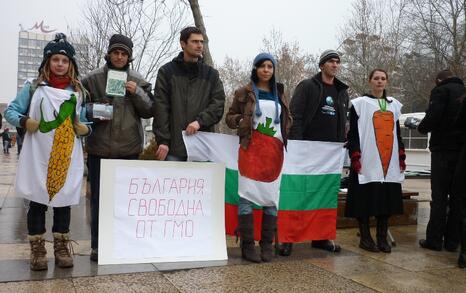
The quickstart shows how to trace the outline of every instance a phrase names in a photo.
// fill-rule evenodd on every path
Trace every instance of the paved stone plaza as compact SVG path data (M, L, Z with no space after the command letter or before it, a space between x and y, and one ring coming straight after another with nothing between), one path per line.
M228 238L228 262L125 265L99 266L89 261L90 244L89 211L88 202L83 194L80 205L72 208L71 237L79 243L75 247L75 266L71 269L55 269L52 243L47 243L49 262L49 270L42 272L30 272L29 267L29 245L27 241L25 204L22 199L14 197L12 185L14 180L17 161L16 149L12 149L11 155L0 156L0 292L168 292L466 292L466 271L456 267L457 253L428 251L418 247L417 241L424 236L429 210L428 202L419 203L418 225L390 227L397 244L389 254L367 252L358 248L357 229L338 229L337 234L337 242L342 245L342 252L338 254L329 253L311 248L309 243L297 244L292 257L277 257L272 263L262 264L252 264L241 260L240 251L234 238ZM408 179L404 185L405 189L420 192L419 199L428 200L430 184L428 179ZM50 232L51 216L49 211L47 218L47 239L53 240Z

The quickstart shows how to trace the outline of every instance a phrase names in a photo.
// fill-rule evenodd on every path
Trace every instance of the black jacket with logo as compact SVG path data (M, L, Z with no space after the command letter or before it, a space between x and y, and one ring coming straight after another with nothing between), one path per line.
M296 88L290 103L290 110L292 115L293 121L289 137L289 139L300 140L312 140L312 131L310 126L324 98L323 96L324 86L322 82L321 72L309 79L306 79L300 82ZM338 126L336 138L338 142L344 142L346 134L345 132L347 119L347 113L349 98L347 91L348 86L335 77L334 82L337 89L338 93L335 103L336 112L338 116Z

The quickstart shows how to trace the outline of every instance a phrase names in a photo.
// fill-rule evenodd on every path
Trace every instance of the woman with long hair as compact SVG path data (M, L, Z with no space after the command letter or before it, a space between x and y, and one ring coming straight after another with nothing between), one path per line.
M288 132L291 125L291 117L284 101L283 86L276 83L276 73L277 64L273 56L267 53L261 53L254 58L250 81L247 85L236 90L233 102L226 116L226 122L229 127L237 130L240 141L238 156L238 185L239 201L238 212L239 232L241 240L241 246L242 258L252 262L270 262L273 257L273 251L272 244L276 230L277 214L281 174ZM262 218L260 247L261 251L260 256L256 255L254 237L254 225L253 208L254 204L262 206Z
M391 247L387 240L388 226L388 219L392 214L403 214L402 191L401 184L404 180L405 160L406 156L400 133L399 119L402 105L399 101L392 97L388 97L386 91L388 80L388 73L382 69L374 69L369 76L370 93L352 100L352 107L350 111L350 129L348 135L348 145L351 162L350 179L345 213L347 217L358 218L360 233L360 248L373 252L381 251L387 253L391 252ZM377 245L370 234L369 219L372 215L377 219Z
M84 90L78 78L78 70L75 59L75 51L72 45L66 40L66 36L60 33L56 35L54 40L50 41L44 49L43 60L39 68L38 78L32 83L27 83L5 111L5 119L16 127L24 128L26 132L16 174L15 191L17 195L30 201L27 216L27 227L31 249L30 264L31 270L47 270L47 262L45 244L45 216L48 206L53 207L53 227L55 264L59 267L66 268L73 266L73 259L69 247L70 205L78 205L81 192L84 165L82 148L80 139L75 136L86 136L91 129L79 121L79 115L84 96Z

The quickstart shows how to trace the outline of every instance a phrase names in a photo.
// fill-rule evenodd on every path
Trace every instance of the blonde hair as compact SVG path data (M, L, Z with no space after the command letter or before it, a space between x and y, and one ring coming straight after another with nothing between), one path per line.
M73 87L73 89L79 93L83 99L83 103L85 101L87 94L87 92L82 84L79 80L76 71L75 67L74 62L73 63L69 57L68 56L69 61L69 65L67 73L65 75L70 78L70 82ZM49 80L51 71L50 68L50 62L52 55L47 60L46 64L44 65L39 73L39 76L37 82L40 83Z

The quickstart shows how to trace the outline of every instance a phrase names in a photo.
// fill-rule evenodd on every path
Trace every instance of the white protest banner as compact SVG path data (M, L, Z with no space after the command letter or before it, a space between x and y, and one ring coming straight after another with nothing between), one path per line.
M101 160L99 235L99 264L147 263L193 261L227 260L224 218L224 197L225 165L213 163L113 160Z

